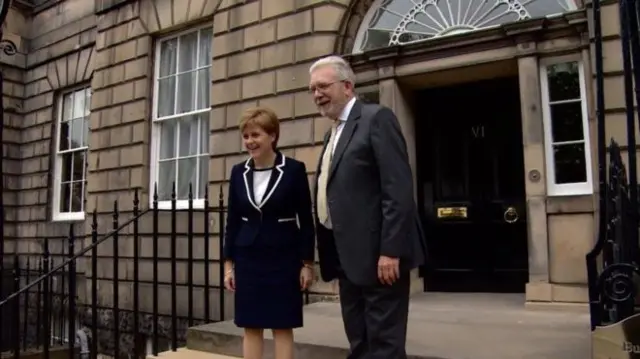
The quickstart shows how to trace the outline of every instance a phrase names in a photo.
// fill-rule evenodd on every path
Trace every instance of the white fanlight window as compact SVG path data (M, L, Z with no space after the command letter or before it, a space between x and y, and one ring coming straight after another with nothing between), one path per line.
M357 34L353 51L355 53L383 47L412 43L427 40L432 38L458 34L492 27L507 23L559 14L577 9L576 3L572 0L376 0L368 11Z

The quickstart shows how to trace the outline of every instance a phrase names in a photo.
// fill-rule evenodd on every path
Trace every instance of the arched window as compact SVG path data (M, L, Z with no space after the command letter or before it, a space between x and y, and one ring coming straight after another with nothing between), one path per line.
M400 45L426 40L437 37L452 35L499 25L506 23L558 14L577 9L575 2L571 0L376 0L368 11L361 25L355 41L354 52L359 52L387 46Z

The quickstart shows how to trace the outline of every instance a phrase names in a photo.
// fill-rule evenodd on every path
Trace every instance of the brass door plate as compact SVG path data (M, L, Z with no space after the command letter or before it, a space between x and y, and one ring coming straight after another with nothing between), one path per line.
M468 217L467 208L468 207L442 207L437 209L437 218L461 218L465 219Z

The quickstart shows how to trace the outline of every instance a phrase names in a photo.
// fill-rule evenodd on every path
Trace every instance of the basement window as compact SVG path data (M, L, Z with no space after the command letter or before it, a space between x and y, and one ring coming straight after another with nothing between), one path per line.
M584 195L593 193L592 176L592 166L591 162L585 80L583 62L577 61L551 62L542 66L540 72L545 143L547 182L547 195L554 196Z
M89 131L89 121L91 97L91 89L86 86L62 93L58 100L58 110L55 145L53 202L53 221L70 221L83 220L85 215L85 207L87 176L87 162Z

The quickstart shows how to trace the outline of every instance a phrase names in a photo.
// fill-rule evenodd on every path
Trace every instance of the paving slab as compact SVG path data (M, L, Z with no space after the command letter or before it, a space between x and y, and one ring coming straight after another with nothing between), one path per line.
M591 357L591 345L588 313L571 310L564 311L556 310L549 311L525 309L524 294L487 294L423 293L412 296L408 329L407 352L411 359L586 359ZM346 358L348 343L344 334L339 305L335 303L316 303L305 307L305 327L295 330L296 358L313 359L333 359ZM242 329L236 327L231 320L190 328L186 345L191 349L241 357L242 339ZM266 333L267 341L265 359L271 359L272 346L270 333Z
M147 359L237 359L240 357L235 357L205 352L186 349L187 348L181 348L176 351L169 351L160 353L156 356L151 355L147 356Z

